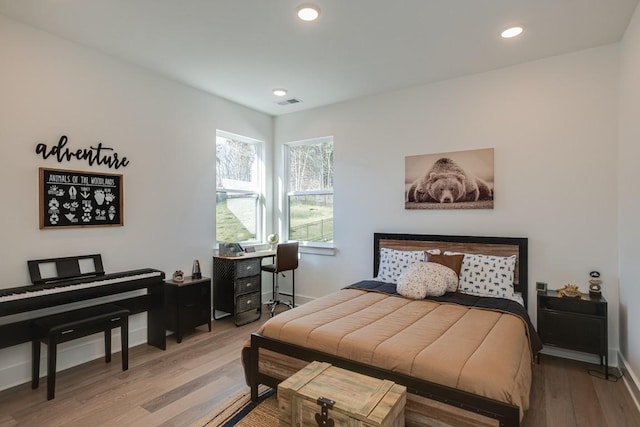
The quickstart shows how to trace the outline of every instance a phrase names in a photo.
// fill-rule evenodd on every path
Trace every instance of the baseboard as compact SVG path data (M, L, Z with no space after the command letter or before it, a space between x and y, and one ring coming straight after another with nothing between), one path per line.
M104 339L102 334L96 334L89 337L79 339L58 345L57 366L57 372L97 359L104 359ZM31 343L20 345L0 350L7 353L7 357L2 357L3 361L9 359L9 363L0 365L0 390L5 390L23 384L31 382ZM147 330L145 325L129 331L129 348L146 343L147 339ZM120 329L115 329L112 335L112 353L120 352ZM47 371L46 360L46 346L43 347L40 363L40 374L45 377Z
M317 298L305 296L304 295L296 294L295 296L296 304L294 305L298 306L314 300ZM263 303L267 303L266 302L271 300L272 298L272 293L270 292L265 292L267 293L263 293L262 298ZM282 300L289 300L290 297L286 296Z
M296 298L296 306L301 305L314 300L315 298L302 295L296 295L295 300Z
M574 351L551 346L545 346L540 353L554 356L578 361L596 364L600 364L600 359L597 355ZM608 366L611 367L618 367L616 351L609 349Z
M621 353L618 352L619 366L623 374L623 378L626 385L635 403L640 411L640 382L637 376L631 368L631 367Z

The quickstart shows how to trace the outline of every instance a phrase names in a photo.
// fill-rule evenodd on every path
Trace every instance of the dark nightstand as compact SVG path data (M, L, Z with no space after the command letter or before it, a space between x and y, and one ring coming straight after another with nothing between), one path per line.
M600 355L600 363L604 368L605 377L608 378L608 347L607 324L607 303L604 297L591 299L587 294L582 294L582 298L559 297L554 289L546 292L537 293L537 330L543 344L588 353Z
M172 280L165 280L165 308L167 329L175 332L178 344L182 341L182 337L185 331L189 330L201 325L207 324L210 332L211 330L211 279L205 277L198 279L194 279L190 276L186 276L183 282L175 282Z

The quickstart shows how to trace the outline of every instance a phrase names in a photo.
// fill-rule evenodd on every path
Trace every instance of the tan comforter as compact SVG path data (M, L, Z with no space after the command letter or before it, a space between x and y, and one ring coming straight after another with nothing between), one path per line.
M531 355L524 321L511 314L423 300L412 300L397 296L352 289L345 289L305 304L293 310L283 312L266 322L258 332L266 336L405 374L519 406L521 419L529 404L529 393L531 381Z

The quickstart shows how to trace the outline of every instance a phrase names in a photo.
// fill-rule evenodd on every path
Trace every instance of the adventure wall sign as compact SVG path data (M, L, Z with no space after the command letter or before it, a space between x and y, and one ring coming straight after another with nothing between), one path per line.
M54 169L39 168L39 207L40 229L66 227L109 226L123 226L123 176L119 175Z
M72 150L66 146L68 140L67 136L63 135L55 146L49 147L43 143L38 143L36 147L36 154L42 155L45 160L52 156L60 163L74 159L82 160L86 160L90 166L97 165L106 165L110 168L117 169L121 167L125 167L131 162L125 157L120 158L117 152L112 148L103 146L102 142L98 142L97 146L90 146L89 148Z

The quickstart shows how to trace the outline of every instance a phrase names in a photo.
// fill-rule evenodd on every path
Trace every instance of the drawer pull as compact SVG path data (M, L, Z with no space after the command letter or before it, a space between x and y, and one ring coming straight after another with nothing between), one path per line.
M252 304L251 303L251 300L247 300L246 303L248 305Z

